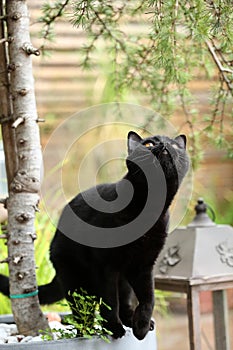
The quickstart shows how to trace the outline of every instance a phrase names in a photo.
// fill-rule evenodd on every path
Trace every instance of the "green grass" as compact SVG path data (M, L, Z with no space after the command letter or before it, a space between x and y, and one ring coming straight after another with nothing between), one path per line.
M0 292L0 314L7 314L11 313L11 310L10 301L7 297L3 296ZM0 240L0 260L2 260L6 258L7 256L7 249L5 244L5 240L1 239ZM6 264L0 264L0 273L6 275L8 275L8 265Z

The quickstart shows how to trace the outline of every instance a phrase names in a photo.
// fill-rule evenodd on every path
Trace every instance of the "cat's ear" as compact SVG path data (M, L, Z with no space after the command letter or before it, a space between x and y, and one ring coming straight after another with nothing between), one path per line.
M131 130L128 134L128 154L131 154L135 149L138 145L142 139L136 132L132 131Z
M182 135L177 136L174 140L178 143L181 148L185 149L186 147L186 136L184 134L180 134Z

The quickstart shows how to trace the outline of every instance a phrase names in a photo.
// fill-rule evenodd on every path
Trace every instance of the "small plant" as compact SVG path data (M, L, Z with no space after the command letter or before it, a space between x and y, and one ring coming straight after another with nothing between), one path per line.
M62 339L68 339L75 338L77 335L76 329L72 326L68 327L65 329L61 328L57 328L49 329L41 331L40 332L42 336L42 339L48 341Z
M69 306L73 313L68 315L64 316L63 323L69 325L71 328L51 329L45 331L41 331L42 336L43 340L66 339L77 337L91 338L94 336L98 336L106 342L110 342L107 336L113 333L104 327L105 319L101 316L100 311L101 308L104 307L110 310L112 309L100 298L99 299L95 296L90 296L85 290L81 289L79 293L75 292L71 295L73 300L72 303L68 301L64 303L59 303L63 306Z
M100 309L104 307L110 310L112 309L100 298L99 299L95 296L89 296L85 290L81 289L79 294L77 291L72 294L73 302L67 302L71 309L73 313L64 317L64 322L73 326L77 329L77 335L81 337L90 338L93 336L98 336L105 341L110 342L106 335L112 335L112 332L108 330L103 326L106 321L100 314Z
M108 335L112 335L112 332L105 328L103 324L107 321L100 315L100 308L105 307L110 310L112 309L100 298L98 299L96 296L88 295L85 290L81 289L79 294L77 291L72 294L73 302L62 303L62 306L69 306L73 313L69 315L64 316L63 321L64 323L69 325L71 328L51 329L45 331L41 331L43 340L68 339L78 337L82 337L90 339L94 336L98 336L107 342L109 342Z

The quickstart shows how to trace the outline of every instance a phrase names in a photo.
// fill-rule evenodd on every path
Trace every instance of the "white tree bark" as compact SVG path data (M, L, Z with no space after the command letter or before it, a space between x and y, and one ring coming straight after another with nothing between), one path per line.
M4 1L0 0L0 16L2 19L0 22L0 39L2 43L0 45L0 120L2 131L2 135L5 153L6 173L7 171L8 187L11 182L13 178L15 172L17 168L16 148L15 141L15 130L11 129L12 117L12 103L10 95L9 83L8 68L6 48L6 40L7 42L6 32L4 24L4 7L3 2Z
M31 335L37 334L39 330L48 328L48 324L40 309L38 298L36 294L37 286L35 272L34 249L35 230L34 223L35 213L39 200L41 156L41 151L34 88L31 57L31 53L38 54L38 51L34 50L30 44L29 25L29 16L26 1L22 0L7 0L6 4L7 28L9 41L10 80L13 105L13 121L12 126L15 130L16 145L18 162L17 170L10 185L10 189L9 198L7 202L8 214L8 249L10 280L10 293L12 297L12 308L16 324L17 324L20 334Z

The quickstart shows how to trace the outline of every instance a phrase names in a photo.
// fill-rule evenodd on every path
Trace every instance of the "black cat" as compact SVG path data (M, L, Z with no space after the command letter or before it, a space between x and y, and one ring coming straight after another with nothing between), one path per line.
M154 303L154 292L153 265L164 244L167 234L169 215L168 209L178 189L181 182L188 170L189 162L186 150L186 137L181 135L173 139L163 136L156 136L143 139L137 134L131 131L128 135L128 156L126 162L128 171L124 178L116 183L99 185L76 196L64 209L59 221L57 230L51 244L50 257L56 271L56 275L51 283L39 287L39 297L41 304L49 304L65 297L72 302L71 292L84 288L89 294L101 297L112 308L102 310L103 316L109 323L105 327L112 331L115 338L122 337L125 333L123 325L132 327L135 337L141 340L153 326L151 319ZM9 282L7 277L0 275L0 291L9 296ZM135 294L138 301L136 308L131 305L131 294Z

